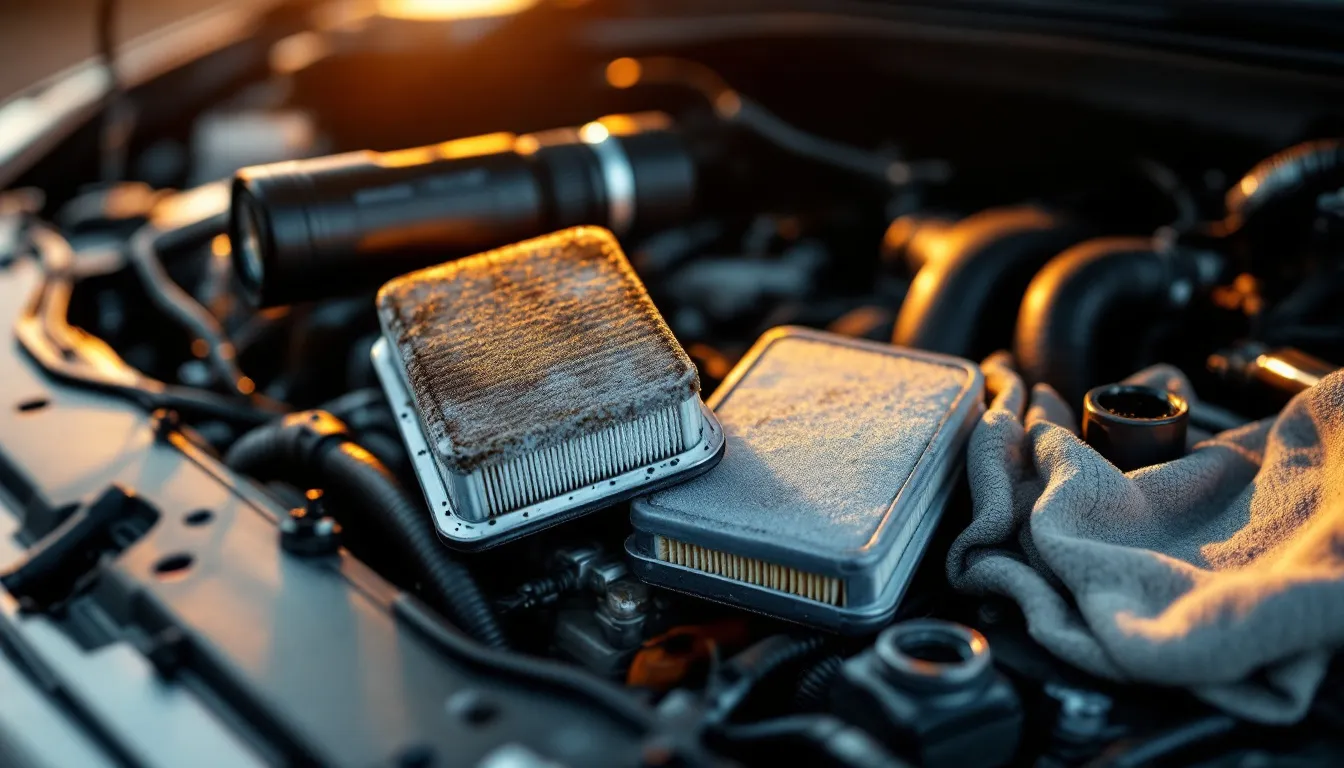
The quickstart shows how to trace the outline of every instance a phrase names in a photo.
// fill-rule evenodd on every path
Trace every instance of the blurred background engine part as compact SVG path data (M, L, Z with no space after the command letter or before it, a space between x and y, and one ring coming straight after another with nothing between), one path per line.
M1280 399L1285 402L1298 393L1319 383L1321 379L1337 370L1338 366L1298 349L1290 347L1271 348L1260 342L1246 341L1210 355L1208 366L1211 371L1232 383Z
M956 222L929 219L916 213L894 219L882 242L892 257L899 255L916 274L901 305L892 340L894 344L977 359L1011 345L1011 335L1002 323L988 322L989 318L1007 319L1013 317L1030 280L1049 259L1083 237L1081 224L1036 206L1027 205L986 210Z
M1023 715L1018 695L1006 677L995 670L988 641L974 629L947 621L924 619L899 623L882 631L870 649L845 662L832 688L831 703L838 716L858 725L890 747L893 752L927 768L952 768L965 765L1002 766L1013 760L1018 746Z
M1260 162L1228 189L1219 216L1205 222L1183 221L1158 230L1152 237L1103 237L1081 242L1053 258L1032 279L1018 311L1013 349L1027 382L1049 384L1077 409L1089 388L1161 360L1179 360L1188 372L1204 366L1179 339L1193 328L1226 346L1245 341L1277 347L1294 347L1321 360L1321 369L1334 367L1326 360L1344 355L1344 334L1339 334L1339 297L1344 290L1338 255L1342 240L1337 192L1344 187L1344 142L1333 138L1301 142ZM1270 413L1284 402L1281 396L1243 390L1237 407L1258 416ZM1229 372L1241 366L1234 355L1218 355L1209 361L1215 377L1236 380ZM1286 382L1268 383L1271 389L1291 386ZM1204 347L1204 357L1221 349Z

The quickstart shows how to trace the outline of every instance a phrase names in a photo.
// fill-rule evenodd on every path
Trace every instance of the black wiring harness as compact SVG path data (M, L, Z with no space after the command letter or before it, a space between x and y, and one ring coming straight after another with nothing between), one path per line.
M27 228L28 239L36 253L43 275L41 281L21 312L16 327L16 335L23 348L48 375L67 384L98 390L127 400L150 412L160 409L176 410L184 419L213 419L244 426L261 424L273 419L281 410L276 406L195 388L167 384L147 376L126 363L106 343L69 323L68 312L75 281L73 266L74 253L69 243L59 232L42 223L30 223Z

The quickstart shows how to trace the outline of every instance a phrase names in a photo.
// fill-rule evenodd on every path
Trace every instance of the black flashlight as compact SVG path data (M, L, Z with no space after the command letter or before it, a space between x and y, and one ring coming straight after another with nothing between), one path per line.
M604 226L619 235L674 223L688 215L695 201L696 173L693 157L662 112L607 116L586 125L519 136L497 133L393 152L366 151L244 168L234 178L229 229L235 269L247 298L256 305L270 306L370 290L401 273L583 223Z

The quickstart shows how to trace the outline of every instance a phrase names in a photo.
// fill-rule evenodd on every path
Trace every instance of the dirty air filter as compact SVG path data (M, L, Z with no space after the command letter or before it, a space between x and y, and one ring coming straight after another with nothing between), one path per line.
M633 535L626 542L635 572L646 581L774 616L853 634L871 630L890 620L936 525L960 469L964 443L982 410L983 380L977 367L968 361L803 329L783 328L765 333L710 400L726 436L725 458L715 469L694 480L635 500L632 506Z
M466 549L483 548L708 470L722 457L723 438L713 414L701 403L697 372L656 310L612 235L603 229L580 227L402 276L383 286L376 301L384 335L372 353L379 377L399 415L399 424L442 539Z

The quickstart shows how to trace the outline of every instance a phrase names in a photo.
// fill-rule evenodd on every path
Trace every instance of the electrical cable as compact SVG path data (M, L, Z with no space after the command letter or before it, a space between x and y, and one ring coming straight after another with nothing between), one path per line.
M670 84L682 86L698 92L708 101L717 117L728 123L742 126L781 149L893 186L902 186L915 182L944 182L950 177L950 167L946 162L935 160L909 161L856 147L804 131L777 116L761 104L735 90L713 69L698 62L672 57L619 58L607 65L607 83L613 87L622 89L641 84Z
M721 725L715 731L716 738L726 746L758 759L763 751L770 750L789 755L795 760L799 759L797 749L813 749L827 760L824 764L860 768L908 768L909 764L892 755L886 748L866 732L829 715L810 714L790 716L748 724Z
M821 635L774 635L758 642L734 656L714 671L707 686L706 719L718 723L727 722L755 690L764 682L783 669L793 666L814 655L823 647L825 640Z
M1135 161L1139 172L1172 203L1176 214L1170 226L1178 230L1184 230L1195 226L1201 219L1199 204L1192 192L1172 168L1152 158L1143 157Z
M538 608L552 605L564 595L577 591L581 586L577 569L568 569L554 575L545 576L525 582L517 587L513 592L495 601L495 611L501 615L532 611Z
M1121 743L1087 764L1087 768L1135 768L1153 764L1183 751L1197 746L1203 748L1210 742L1227 735L1237 729L1241 721L1225 714L1212 714L1160 731L1149 737Z
M844 657L837 655L829 655L818 660L800 674L794 699L794 707L801 711L815 711L823 709L829 703L830 689L838 676L844 663Z
M275 417L275 413L233 401L216 393L186 387L172 386L146 376L127 364L101 340L68 324L68 310L73 288L73 250L63 236L46 225L35 224L28 227L29 240L37 251L44 277L17 319L15 334L22 347L46 373L69 384L100 390L130 401L150 412L162 408L173 410L188 418L193 416L248 425L265 423Z
M245 397L254 394L255 385L237 366L235 349L219 321L168 275L159 257L161 241L170 237L179 243L185 238L175 230L161 230L153 222L142 226L131 238L129 244L129 259L149 297L166 315L184 329L192 339L203 341L207 350L206 357L217 379L232 392ZM227 226L229 215L225 212L201 221L198 234L206 237L223 232Z

